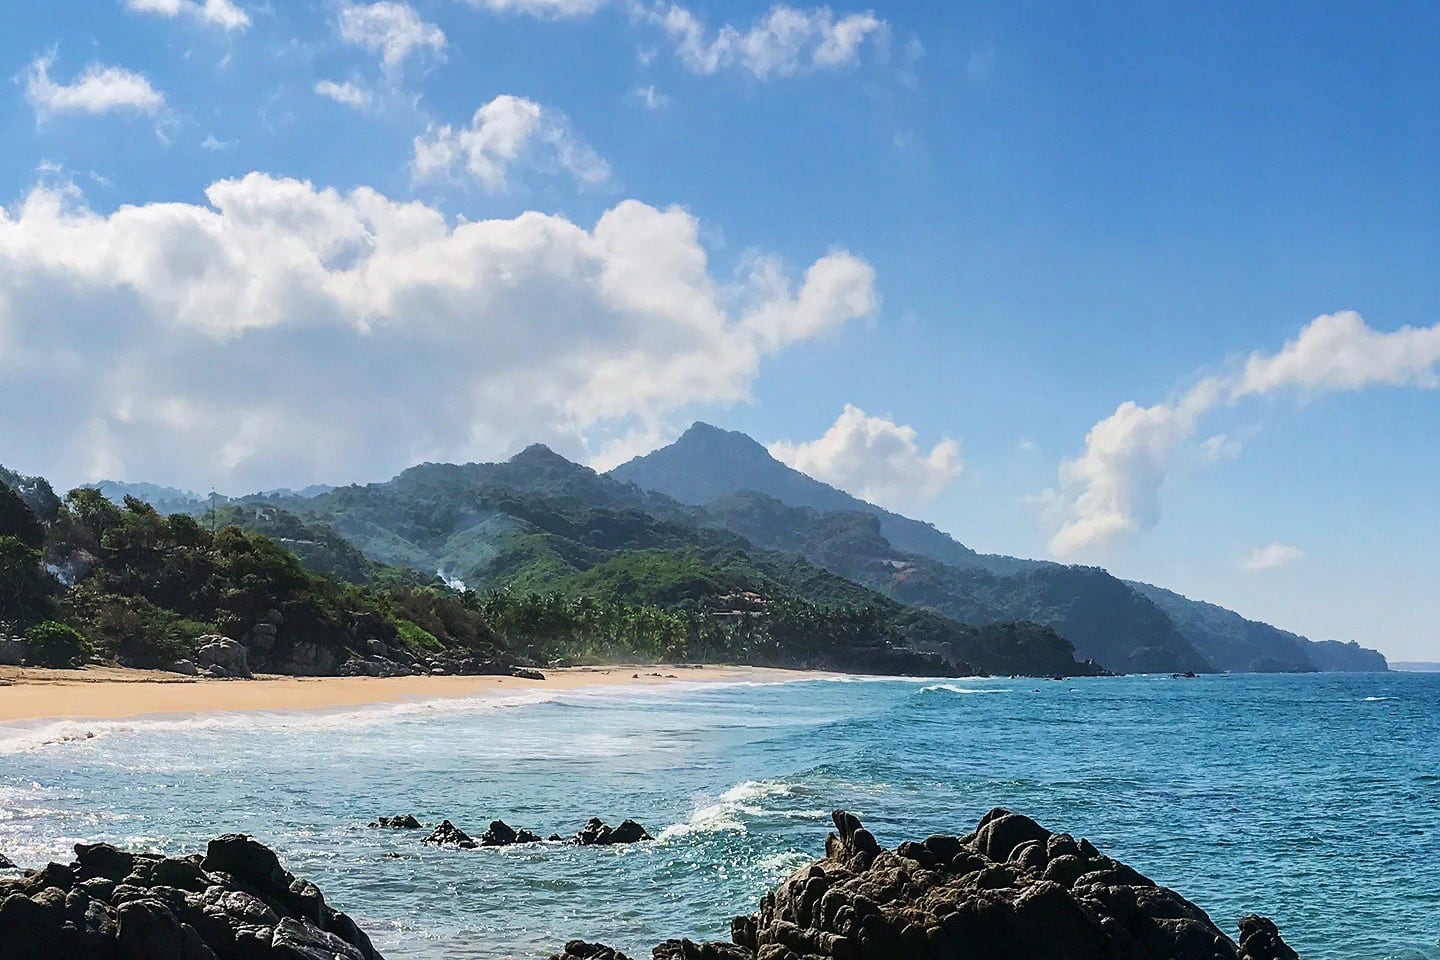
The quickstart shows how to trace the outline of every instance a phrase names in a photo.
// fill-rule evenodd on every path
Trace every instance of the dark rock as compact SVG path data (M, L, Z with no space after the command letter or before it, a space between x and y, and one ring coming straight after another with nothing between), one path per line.
M562 953L552 955L548 960L631 960L626 955L602 944L585 942L580 940L575 940L567 943Z
M172 858L121 851L107 844L77 844L74 865L52 864L17 879L0 880L0 957L4 960L382 960L367 937L348 916L329 907L317 887L286 872L270 849L244 835L226 835L211 842L205 857Z
M18 869L17 865L3 854L0 854L0 870Z
M491 821L488 828L479 840L480 846L506 846L514 844L517 838L517 832L501 820Z
M573 844L581 846L604 846L653 840L652 836L636 821L628 819L616 828L609 827L599 818L591 818L572 840Z
M412 815L407 814L402 816L388 817L379 817L377 821L372 821L368 826L376 828L381 828L411 830L422 829L423 825Z
M1299 960L1298 954L1283 941L1275 924L1270 919L1254 915L1249 915L1241 919L1239 926L1241 935L1240 948L1240 960Z
M468 849L477 848L479 843L446 819L421 841L422 843L440 846L453 846Z
M653 949L656 960L1050 960L1299 960L1268 920L1251 916L1242 921L1239 949L1197 906L1125 865L1103 855L1087 841L1051 832L1024 815L997 808L983 818L974 834L964 837L935 836L886 851L853 814L835 810L824 858L795 872L761 900L757 913L732 920L730 944L669 940ZM559 960L611 955L586 952L571 944ZM592 819L581 836L604 837L604 824ZM608 949L578 942L584 950Z

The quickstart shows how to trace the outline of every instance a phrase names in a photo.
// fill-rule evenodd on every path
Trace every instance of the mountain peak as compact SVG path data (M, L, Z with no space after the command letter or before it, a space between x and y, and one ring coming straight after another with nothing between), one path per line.
M571 461L557 453L543 443L532 443L507 461L508 463L520 465L556 464L561 463L571 465Z
M675 441L672 447L685 448L701 448L712 451L728 450L735 453L762 454L767 459L773 459L763 445L745 433L725 429L697 420Z

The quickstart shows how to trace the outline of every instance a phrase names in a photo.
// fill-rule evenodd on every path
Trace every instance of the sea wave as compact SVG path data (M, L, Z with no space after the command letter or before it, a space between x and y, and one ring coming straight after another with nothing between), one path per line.
M293 729L347 731L411 720L424 720L438 715L476 713L529 706L553 701L561 695L561 691L530 691L514 694L428 699L314 710L258 711L184 714L160 714L113 720L66 719L0 724L0 755L26 753L57 747L80 746L119 735L134 733L189 733L215 731Z
M986 688L964 687L946 683L924 686L918 693L922 694L945 693L957 695L974 695L1012 693L1012 688Z
M723 793L712 802L699 804L686 821L665 827L658 839L663 841L692 835L730 832L744 834L748 832L748 820L764 817L792 820L822 820L827 814L822 810L796 809L793 804L784 803L809 796L811 792L797 785L778 780L756 780L739 783Z

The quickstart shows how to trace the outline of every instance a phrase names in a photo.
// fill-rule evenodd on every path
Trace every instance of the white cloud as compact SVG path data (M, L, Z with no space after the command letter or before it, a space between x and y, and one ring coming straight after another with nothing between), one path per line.
M1060 557L1099 547L1117 538L1155 527L1160 518L1160 489L1175 454L1191 440L1203 417L1222 402L1237 403L1248 397L1295 389L1313 393L1356 390L1375 385L1408 386L1432 389L1440 385L1440 324L1424 328L1405 328L1389 333L1372 330L1357 313L1345 312L1319 316L1275 354L1253 353L1239 374L1207 378L1178 401L1143 407L1128 401L1089 431L1083 456L1060 463L1058 488L1041 498L1062 508L1062 524L1049 546ZM1221 434L1201 443L1201 453L1211 459L1239 456L1240 443Z
M631 98L651 111L663 109L671 103L671 98L665 94L658 92L654 84L635 88L631 93Z
M1208 461L1213 462L1238 459L1243 451L1243 445L1241 441L1230 437L1226 434L1222 433L1211 436L1203 441L1200 446L1203 457Z
M439 27L422 19L413 7L398 0L380 0L369 4L344 3L339 10L339 29L342 40L379 55L387 70L397 70L415 53L427 51L437 57L443 56L447 38Z
M871 502L897 508L933 500L963 471L959 443L945 438L927 453L917 446L915 430L887 419L870 416L848 403L837 420L820 439L805 443L777 442L768 447L773 456L796 469Z
M1373 385L1414 386L1431 389L1440 384L1435 367L1440 363L1440 324L1424 328L1407 327L1387 334L1371 329L1357 313L1348 311L1317 317L1275 355L1252 354L1233 392L1235 398L1271 392L1283 387L1296 387L1314 391L1356 390Z
M372 95L366 90L353 83L347 82L337 82L329 80L321 80L314 86L314 92L318 95L332 100L338 103L358 109L367 108L372 102Z
M853 65L859 61L862 48L868 42L883 42L889 37L889 26L870 12L850 14L838 18L828 6L802 9L779 3L745 31L727 23L712 35L696 15L682 5L661 3L641 15L666 32L677 54L688 69L699 74L712 74L731 67L745 70L763 81L772 77L787 77Z
M1242 570L1254 572L1276 569L1303 558L1305 553L1296 546L1279 543L1272 543L1265 546L1257 546L1250 551L1240 564Z
M247 13L231 0L125 0L125 6L132 11L155 14L168 17L186 16L229 30L247 28L251 22Z
M605 4L606 0L465 0L470 6L503 14L525 14L546 19L556 19L589 16Z
M765 356L853 318L855 305L875 302L853 291L872 277L869 265L842 251L829 252L792 283L759 285L712 275L698 220L682 210L621 201L589 228L559 217L529 212L513 219L454 223L425 203L395 201L365 187L346 194L255 173L211 185L206 204L150 203L95 213L74 188L35 188L22 203L0 211L0 409L28 411L0 421L0 448L18 462L41 464L63 485L107 474L234 490L383 477L419 460L485 460L537 439L579 456L596 440L641 432L687 405L744 400ZM804 320L787 321L786 310L806 313Z
M1065 556L1156 525L1160 517L1159 489L1172 456L1192 434L1198 420L1220 397L1220 384L1214 380L1204 380L1177 401L1142 407L1132 402L1123 403L1114 414L1096 424L1087 434L1085 453L1079 458L1063 460L1059 469L1060 486L1058 495L1066 505L1066 517L1049 545L1055 554Z
M413 175L416 180L455 176L458 169L473 177L491 192L506 188L510 169L519 163L541 170L561 170L570 174L579 184L601 184L610 178L610 166L570 130L566 117L525 98L502 94L478 109L467 126L457 128L447 125L432 127L414 141Z
M54 56L43 56L32 61L26 72L26 96L38 116L68 112L99 114L117 111L132 111L153 115L164 107L164 96L142 75L120 67L91 64L69 84L57 83L50 76L49 72Z

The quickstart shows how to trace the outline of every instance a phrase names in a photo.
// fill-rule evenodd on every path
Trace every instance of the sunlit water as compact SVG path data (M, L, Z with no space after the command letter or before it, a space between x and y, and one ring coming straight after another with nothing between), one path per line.
M1200 904L1229 932L1247 911L1270 914L1307 960L1440 960L1440 676L1398 674L1073 680L865 681L594 690L523 698L449 701L316 715L260 715L0 727L0 851L25 866L68 859L77 839L188 854L220 832L247 831L275 847L290 870L317 882L332 903L354 914L389 958L541 957L574 936L604 940L640 955L666 937L726 938L731 915L750 911L764 889L821 851L831 808L852 809L888 845L938 832L966 833L990 806L1010 806L1094 843ZM447 817L477 836L493 817L541 832L571 834L590 816L638 819L660 838L657 843L605 850L552 845L466 852L423 847L418 834L368 829L374 816L410 812L430 824Z

